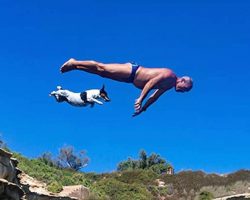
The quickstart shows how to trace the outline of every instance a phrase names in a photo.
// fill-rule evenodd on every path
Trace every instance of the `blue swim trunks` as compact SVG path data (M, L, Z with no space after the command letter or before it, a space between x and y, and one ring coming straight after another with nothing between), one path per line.
M137 64L133 62L131 63L132 65L132 70L130 75L127 80L128 83L133 83L136 73L136 72L140 66Z

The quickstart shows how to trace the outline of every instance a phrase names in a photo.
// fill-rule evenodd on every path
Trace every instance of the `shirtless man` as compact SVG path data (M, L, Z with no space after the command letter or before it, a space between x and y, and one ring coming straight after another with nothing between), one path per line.
M135 111L134 116L138 115L144 111L152 104L165 92L171 89L171 88L175 88L175 92L185 92L190 91L193 85L193 82L191 78L187 76L181 77L177 77L173 72L173 71L167 68L146 68L142 66L135 64L131 63L119 64L106 64L95 61L79 61L71 58L71 59L64 63L60 69L61 72L64 73L73 70L81 70L90 73L96 74L100 76L122 82L131 83L136 87L142 90L141 94L135 101L134 107ZM155 89L154 93L150 96L144 105L142 106L143 101L151 89Z

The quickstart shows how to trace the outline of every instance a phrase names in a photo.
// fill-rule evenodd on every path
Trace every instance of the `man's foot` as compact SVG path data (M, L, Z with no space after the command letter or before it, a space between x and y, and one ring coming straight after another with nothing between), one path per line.
M70 59L62 65L60 69L61 73L67 72L72 70L76 69L76 65L74 65L75 59L72 58Z

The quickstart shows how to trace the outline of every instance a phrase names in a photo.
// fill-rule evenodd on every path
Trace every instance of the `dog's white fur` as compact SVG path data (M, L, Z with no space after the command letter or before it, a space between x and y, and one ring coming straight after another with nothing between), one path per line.
M57 102L61 102L65 101L74 106L84 106L91 105L92 108L96 102L97 104L102 105L104 103L99 100L104 98L100 96L100 90L98 89L94 89L86 90L86 101L83 101L80 95L82 94L80 93L76 93L68 90L62 89L62 87L61 86L57 86L57 91L52 91L50 94L50 96L54 96L56 98Z

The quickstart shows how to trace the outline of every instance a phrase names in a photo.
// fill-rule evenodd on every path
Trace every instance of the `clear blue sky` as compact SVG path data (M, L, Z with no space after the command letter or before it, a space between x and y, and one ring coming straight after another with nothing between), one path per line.
M187 1L181 0L174 1L164 0L145 1L93 0L17 1L1 0L0 7L1 30L0 35L0 61L1 65L0 80L0 133L10 148L29 157L36 157L47 151L57 154L59 148L65 145L73 145L77 150L86 149L91 161L84 171L108 172L116 169L116 165L129 157L136 157L142 148L149 154L153 152L157 153L172 163L177 171L185 169L202 170L221 173L250 168L249 150L250 132L250 61L249 57L250 47L250 2L246 0ZM58 68L70 57L85 60L92 59L103 62L122 62L134 61L146 67L168 67L174 70L178 76L189 75L193 77L194 87L191 92L183 94L170 91L162 96L157 103L140 116L132 118L134 101L141 92L132 85L113 81L79 71L75 71L61 75ZM59 104L47 95L59 85L77 92L92 88L98 88L105 84L112 102L93 108L76 108L66 104Z

